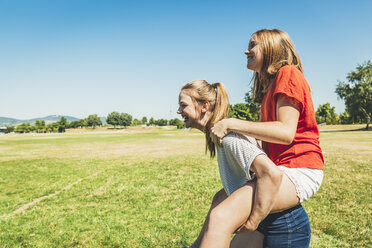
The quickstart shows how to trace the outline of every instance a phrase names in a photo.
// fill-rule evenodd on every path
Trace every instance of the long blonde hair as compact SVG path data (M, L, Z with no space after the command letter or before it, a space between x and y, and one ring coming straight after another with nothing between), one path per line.
M263 64L260 73L255 72L253 76L252 81L254 81L254 85L252 90L254 102L260 104L269 87L271 82L275 78L276 74L280 68L286 65L293 65L303 73L303 69L301 61L292 41L287 33L278 29L274 29L270 30L266 29L262 29L255 32L252 36L255 36L260 49L263 56Z
M208 121L205 128L206 148L206 152L209 151L212 159L216 153L215 149L215 145L212 141L210 137L210 132L212 127L219 121L223 119L227 116L229 108L229 101L227 92L223 84L218 82L210 85L207 81L203 80L196 80L190 82L186 84L181 88L181 92L182 92L190 96L197 107L206 102L209 102L209 110L212 115Z

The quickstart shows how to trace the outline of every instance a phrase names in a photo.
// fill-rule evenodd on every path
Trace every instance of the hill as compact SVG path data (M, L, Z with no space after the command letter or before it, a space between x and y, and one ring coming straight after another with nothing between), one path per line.
M33 124L38 120L44 120L46 124L59 121L61 119L62 115L50 115L48 116L24 120L17 119L5 117L0 117L0 126L16 126L22 123L28 123ZM69 116L63 116L70 122L79 120L80 119L75 117Z
M14 126L18 124L20 120L12 118L2 117L0 117L0 126Z

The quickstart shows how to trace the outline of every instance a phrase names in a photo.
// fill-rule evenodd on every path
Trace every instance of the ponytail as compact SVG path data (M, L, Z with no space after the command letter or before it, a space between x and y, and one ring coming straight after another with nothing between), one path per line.
M197 80L191 82L187 84L182 87L181 91L186 91L188 95L192 98L194 102L202 103L206 102L210 102L210 111L212 115L206 125L205 131L206 147L206 152L209 151L211 158L215 157L216 153L215 145L212 141L210 137L210 132L212 127L219 121L226 118L230 106L227 92L223 84L218 82L210 85L207 81L203 80Z

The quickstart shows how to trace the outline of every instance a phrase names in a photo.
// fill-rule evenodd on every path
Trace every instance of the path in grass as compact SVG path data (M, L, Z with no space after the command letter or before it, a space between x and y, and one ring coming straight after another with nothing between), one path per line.
M25 210L31 206L40 202L43 200L53 197L59 194L63 191L68 190L73 186L84 180L86 180L96 176L100 174L102 172L97 172L87 177L78 179L78 180L68 185L60 190L48 195L34 199L33 201L15 210L12 214L16 214L24 212ZM5 217L9 217L11 216L7 216Z

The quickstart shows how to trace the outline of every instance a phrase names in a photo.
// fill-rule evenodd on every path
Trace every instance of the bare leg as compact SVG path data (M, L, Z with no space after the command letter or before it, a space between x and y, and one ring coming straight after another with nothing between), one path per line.
M198 237L192 245L191 247L193 248L197 248L199 247L205 231L207 227L209 220L209 216L211 211L218 205L228 197L224 190L225 189L222 189L216 193L213 198L212 203L209 210L207 215L200 233Z
M247 220L251 212L255 186L255 182L248 182L247 184L237 190L217 206L211 210L209 217L209 221L203 237L202 242L200 247L205 248L211 247L216 248L225 248L229 247L230 243L231 236L235 231L239 227Z
M256 188L255 182L250 181L245 185L237 190L217 206L212 209L209 214L209 220L206 226L200 247L205 248L211 247L216 248L220 247L225 248L229 247L231 236L236 230L238 228L247 221L252 211L253 203L255 198ZM263 182L267 182L264 187L262 187L261 195L262 197L262 192L273 190L269 187L275 187L275 195L274 200L270 199L264 201L270 201L270 207L265 214L265 216L268 214L271 208L271 212L278 212L296 205L299 203L294 185L285 174L282 176L283 173L274 165L270 159L265 156L258 156L253 163L258 166L256 172L261 174L256 177ZM264 166L272 167L270 170L280 174L280 181L270 179L270 173L266 171L262 172ZM263 208L268 206L262 205ZM257 182L257 187L260 185Z

